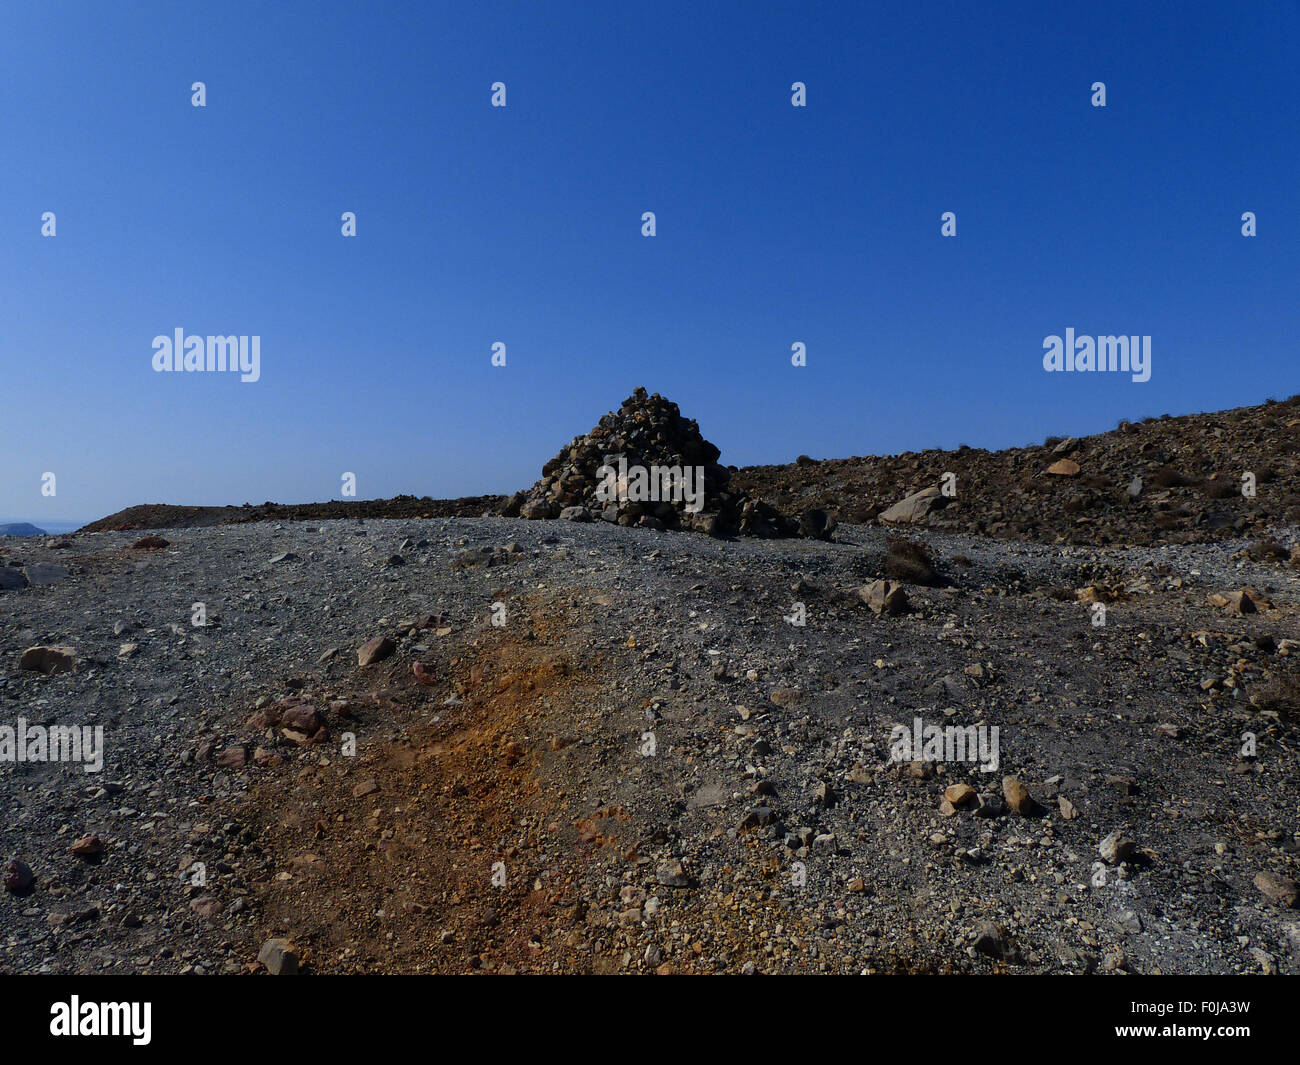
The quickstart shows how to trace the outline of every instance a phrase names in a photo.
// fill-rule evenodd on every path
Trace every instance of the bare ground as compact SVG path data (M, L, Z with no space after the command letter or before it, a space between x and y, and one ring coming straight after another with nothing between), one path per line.
M109 752L101 775L66 764L0 764L4 848L34 869L33 893L0 895L0 967L7 971L252 972L265 939L287 937L310 971L663 972L977 971L1294 972L1300 969L1300 920L1254 884L1258 874L1297 878L1297 571L1282 558L1249 558L1250 541L1124 549L1027 545L923 531L938 583L905 585L910 611L878 617L854 593L887 570L886 533L865 526L840 529L837 542L737 541L608 526L484 519L242 524L175 531L163 550L132 551L133 534L105 533L8 546L9 559L68 568L54 583L0 594L4 655L1 720L103 723ZM890 725L935 722L1000 728L1000 766L890 761ZM940 810L946 785L962 782L994 797L1008 774L1021 780L1039 807L1030 814ZM77 669L50 677L17 668L21 650L38 642L73 645ZM318 710L325 729L314 738L288 736L267 719L286 699ZM1206 599L1249 585L1262 606L1241 616ZM395 640L390 658L359 668L355 650L380 634ZM1135 844L1126 861L1107 862L1098 844L1119 829ZM68 853L72 840L94 833L106 846L95 863ZM192 602L206 602L210 625L190 625ZM1094 625L1093 598L1107 606L1105 626ZM1294 546L1293 527L1269 531Z

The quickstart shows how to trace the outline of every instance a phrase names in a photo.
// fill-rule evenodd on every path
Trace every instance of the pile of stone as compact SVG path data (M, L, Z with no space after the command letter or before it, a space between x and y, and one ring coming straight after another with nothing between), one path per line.
M808 511L795 520L767 504L727 487L733 471L719 464L720 450L702 436L696 421L682 417L678 405L638 387L616 412L607 413L589 433L576 438L542 468L542 477L532 487L511 497L502 510L504 516L586 522L601 520L625 526L699 531L714 535L752 535L767 538L801 536L829 539L836 523L823 511Z

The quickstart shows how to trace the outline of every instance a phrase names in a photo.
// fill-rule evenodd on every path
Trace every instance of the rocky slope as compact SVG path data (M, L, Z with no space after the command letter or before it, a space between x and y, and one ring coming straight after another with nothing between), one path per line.
M732 483L780 508L824 507L841 521L881 523L882 514L910 494L943 487L945 474L952 474L952 496L940 495L918 522L925 527L1014 540L1102 545L1115 544L1202 543L1238 537L1277 523L1300 523L1300 394L1285 401L1212 413L1125 422L1111 432L995 452L969 448L878 457L817 460L803 456L793 465L743 468Z

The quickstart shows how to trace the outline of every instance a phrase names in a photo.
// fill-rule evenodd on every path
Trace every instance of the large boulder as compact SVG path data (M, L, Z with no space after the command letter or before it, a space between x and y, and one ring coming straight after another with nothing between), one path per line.
M29 565L24 568L24 574L31 586L36 587L54 584L65 579L70 575L70 571L65 567L47 563L37 563Z
M880 514L878 519L884 522L896 524L912 524L920 521L930 513L943 505L944 499L938 486L930 486L906 497Z

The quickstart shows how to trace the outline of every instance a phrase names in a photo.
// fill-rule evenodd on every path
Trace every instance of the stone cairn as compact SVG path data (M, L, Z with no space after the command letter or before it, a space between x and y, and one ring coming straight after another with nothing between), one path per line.
M830 539L836 522L823 511L810 509L797 520L782 514L770 505L728 488L732 470L719 464L720 450L702 436L695 420L681 417L678 405L638 387L616 412L607 413L589 433L577 437L543 467L542 476L530 489L514 494L502 509L503 516L531 519L561 519L582 522L602 520L624 526L698 531L717 536L749 535L767 538L802 536ZM629 469L703 468L703 507L693 513L686 498L639 500L620 490L613 499L602 499L598 492L605 480L599 472L603 466L618 471L621 459Z

